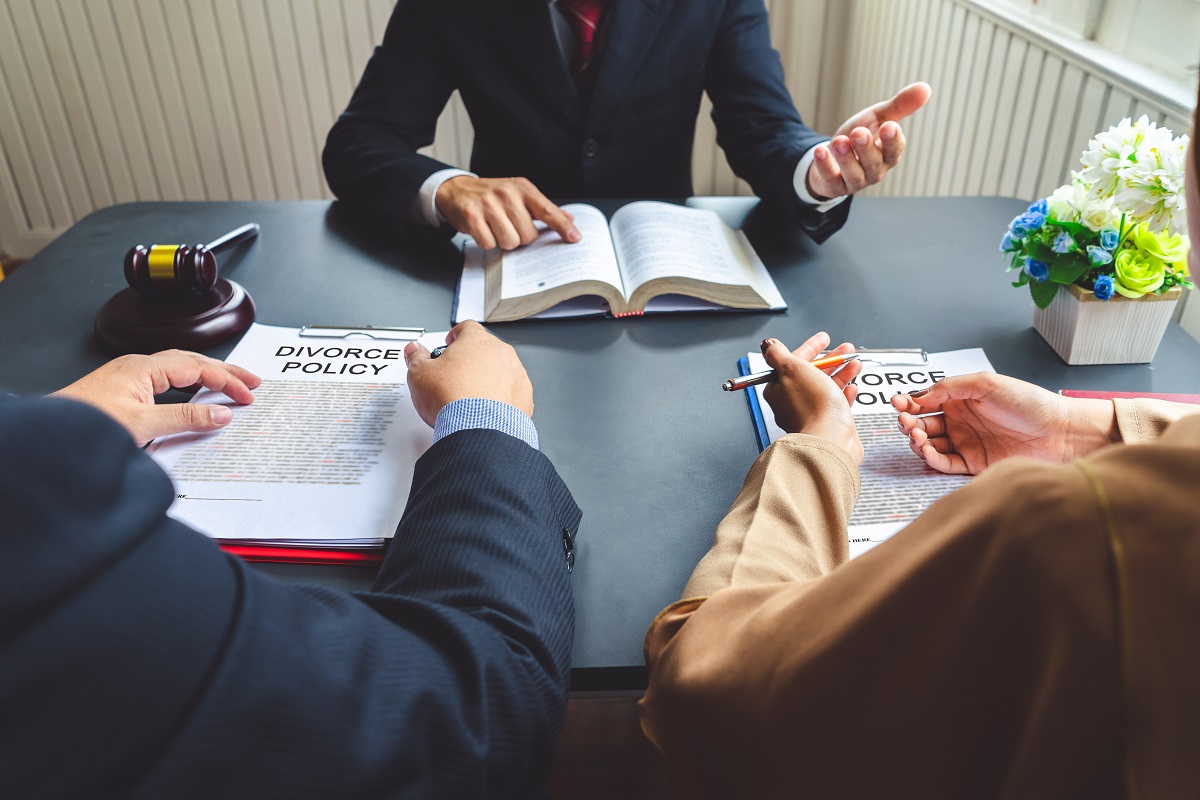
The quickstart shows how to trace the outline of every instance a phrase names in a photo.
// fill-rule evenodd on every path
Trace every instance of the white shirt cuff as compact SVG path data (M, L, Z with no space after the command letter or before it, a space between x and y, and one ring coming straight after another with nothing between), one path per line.
M807 205L814 206L819 213L825 213L846 200L846 195L824 201L817 200L809 191L807 184L807 176L815 158L815 151L817 146L828 143L829 139L824 142L819 143L805 152L796 168L793 179L793 185L799 199Z
M415 200L414 217L423 221L431 227L439 227L447 221L441 214L436 205L436 194L441 185L449 179L460 176L478 177L478 175L461 169L449 168L433 173L423 183Z

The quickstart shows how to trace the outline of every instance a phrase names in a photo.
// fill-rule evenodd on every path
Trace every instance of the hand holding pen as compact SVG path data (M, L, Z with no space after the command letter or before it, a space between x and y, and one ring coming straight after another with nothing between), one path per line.
M777 373L773 368L762 372L753 373L725 381L722 385L723 390L728 392L742 390L773 381L777 379ZM822 370L840 367L850 361L856 360L860 357L854 353L847 353L843 354L826 354L810 362L815 367Z
M828 375L813 363L831 342L827 333L818 332L792 353L777 339L766 338L760 346L767 364L774 370L775 379L769 382L764 391L764 397L772 409L777 424L787 433L803 433L823 438L844 449L856 464L861 463L863 452L851 412L858 388L850 382L862 372L861 361L845 358L854 354L854 345L845 343L829 351L828 356L838 358L826 368L845 364L835 375Z

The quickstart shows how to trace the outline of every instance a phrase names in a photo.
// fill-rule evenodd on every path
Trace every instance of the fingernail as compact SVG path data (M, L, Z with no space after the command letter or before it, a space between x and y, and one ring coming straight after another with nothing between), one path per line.
M903 433L907 435L907 433L904 428L903 424L901 422L897 421L897 427L900 432Z
M864 132L859 132L854 135L853 140L856 144L860 145L865 145L869 139L869 135Z
M923 389L909 393L909 397L916 399L924 396L930 392L932 387Z
M231 421L233 414L231 409L225 406L218 405L211 408L210 413L211 422L216 425L225 425Z
M771 338L764 338L760 344L760 350L765 352L772 344L774 340Z
M828 150L823 147L818 147L814 152L814 160L825 161L828 157Z
M895 128L885 128L880 131L880 135L883 140L887 140L889 141L895 139L897 132Z
M572 243L578 243L581 239L581 234L577 228L572 227L568 232L568 240Z
M841 155L845 155L849 153L850 149L850 145L848 141L844 142L839 142L834 146L836 151Z

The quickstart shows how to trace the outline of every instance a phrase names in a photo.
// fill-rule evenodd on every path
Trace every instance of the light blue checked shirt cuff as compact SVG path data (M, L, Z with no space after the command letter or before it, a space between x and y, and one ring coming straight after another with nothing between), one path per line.
M540 449L536 428L531 418L522 411L510 405L494 400L479 398L468 398L454 401L441 408L435 420L433 439L434 443L451 434L468 429L489 429L508 434L525 442L535 450Z

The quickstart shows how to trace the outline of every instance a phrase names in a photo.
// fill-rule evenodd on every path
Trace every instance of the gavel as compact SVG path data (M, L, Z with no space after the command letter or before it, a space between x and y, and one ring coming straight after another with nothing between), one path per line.
M214 288L218 279L216 254L236 246L246 240L258 235L260 227L257 223L250 223L227 233L208 244L186 245L138 245L129 250L124 259L124 275L129 286L142 294L165 297L185 295L201 295Z
M170 348L206 350L244 332L254 321L256 312L252 299L242 286L218 275L216 254L257 236L260 226L251 222L205 245L137 245L125 255L124 273L128 286L111 297L97 313L93 329L102 347L113 354L154 352Z

